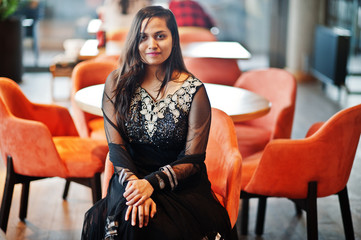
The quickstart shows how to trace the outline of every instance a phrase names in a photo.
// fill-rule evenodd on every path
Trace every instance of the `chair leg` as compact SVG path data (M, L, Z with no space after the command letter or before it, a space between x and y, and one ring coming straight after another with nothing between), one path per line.
M241 219L241 234L243 235L247 235L248 233L248 228L249 210L249 198L243 198L242 201Z
M67 179L66 180L66 181L63 193L63 199L66 200L68 193L70 185L70 183L71 181Z
M343 224L344 228L345 236L346 240L354 240L355 238L353 226L351 213L350 208L349 200L348 195L347 188L346 186L343 190L338 193L339 202L341 210Z
M8 155L7 162L7 172L4 190L2 202L0 212L0 228L5 232L6 232L8 221L10 210L13 194L14 188L16 181L16 179L14 171L12 162L12 158Z
M266 211L267 197L259 197L258 208L257 212L256 227L255 231L256 235L262 235L264 231L265 213Z
M29 194L30 182L28 181L23 183L22 184L22 188L21 197L20 206L19 217L21 221L24 221L27 215L28 203Z
M91 178L90 182L90 186L92 190L92 192L93 204L94 204L101 199L101 184L100 173L96 173L93 178Z
M295 203L296 216L297 215L299 217L301 217L302 213L302 209Z
M317 182L310 182L308 185L307 205L307 232L308 240L317 240L318 238L318 234L317 205Z

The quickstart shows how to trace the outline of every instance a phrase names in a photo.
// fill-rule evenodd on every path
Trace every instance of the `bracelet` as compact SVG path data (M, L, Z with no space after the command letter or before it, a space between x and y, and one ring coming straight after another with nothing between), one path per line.
M166 166L160 168L160 170L164 172L167 176L171 187L171 191L172 189L173 191L178 184L177 178L175 173L171 166L170 165L166 165Z

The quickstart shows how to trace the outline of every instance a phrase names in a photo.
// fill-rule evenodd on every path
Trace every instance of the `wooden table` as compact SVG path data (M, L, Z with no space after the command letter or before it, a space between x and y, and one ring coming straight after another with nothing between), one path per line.
M271 107L271 103L263 97L250 91L244 89L222 85L205 83L206 90L211 103L211 107L220 109L229 115L235 123L236 122L251 120L262 116L268 113ZM81 109L95 115L102 116L101 106L102 102L102 97L104 89L104 84L99 84L80 89L75 95L75 101Z

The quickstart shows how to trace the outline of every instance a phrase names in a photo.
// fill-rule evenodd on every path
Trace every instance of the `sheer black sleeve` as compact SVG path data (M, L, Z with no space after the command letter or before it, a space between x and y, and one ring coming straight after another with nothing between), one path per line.
M166 188L173 189L183 180L199 171L204 164L206 147L207 147L208 138L211 120L211 109L208 97L204 86L202 85L195 94L194 97L189 114L188 123L188 129L187 140L184 151L179 155L177 160L171 164L163 167L157 172L150 174L146 178L152 185L156 189L161 189Z
M114 166L115 170L119 175L119 182L124 185L128 181L131 176L135 175L136 171L136 168L130 156L125 147L125 143L121 135L120 129L117 125L116 116L116 112L114 106L115 93L116 81L116 75L114 70L108 77L105 84L102 102L102 108L104 120L104 127L109 148L109 157Z

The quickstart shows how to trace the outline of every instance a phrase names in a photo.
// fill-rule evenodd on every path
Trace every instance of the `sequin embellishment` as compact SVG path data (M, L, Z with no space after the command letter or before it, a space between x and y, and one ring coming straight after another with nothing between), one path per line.
M158 120L164 120L166 112L170 112L172 116L174 123L177 123L179 118L181 114L188 114L190 109L193 96L196 92L198 87L202 85L201 81L195 78L189 77L175 93L169 94L163 99L156 101L152 98L146 90L141 87L138 87L130 105L130 114L133 118L131 120L136 122L140 121L135 113L137 109L141 108L140 113L144 118L144 128L151 139L155 133L158 129Z

